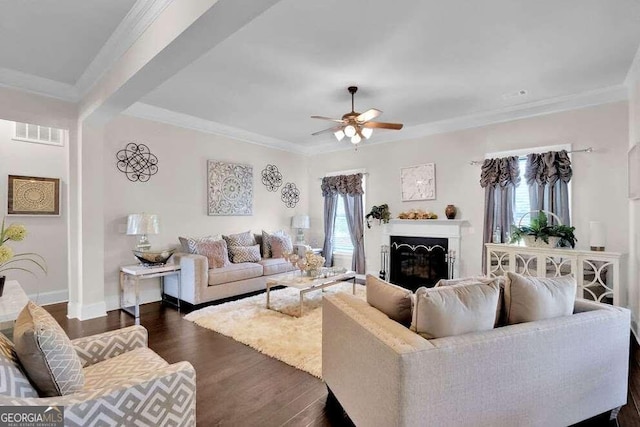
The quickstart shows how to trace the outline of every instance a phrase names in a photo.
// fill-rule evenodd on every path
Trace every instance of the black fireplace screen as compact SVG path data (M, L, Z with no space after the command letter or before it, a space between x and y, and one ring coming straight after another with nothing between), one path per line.
M441 279L450 277L447 259L448 249L448 238L437 238L390 236L390 282L413 291L422 286L432 287Z

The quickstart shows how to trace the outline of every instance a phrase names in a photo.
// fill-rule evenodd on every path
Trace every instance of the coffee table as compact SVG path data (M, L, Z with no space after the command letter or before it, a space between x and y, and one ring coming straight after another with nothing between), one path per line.
M338 274L328 277L313 278L301 276L300 273L292 273L268 280L266 284L266 308L271 310L270 303L270 289L277 286L284 286L299 289L300 306L298 318L303 315L304 303L304 295L309 292L320 290L330 286L336 285L344 281L353 280L352 292L355 296L356 273L353 271L346 271L348 272Z

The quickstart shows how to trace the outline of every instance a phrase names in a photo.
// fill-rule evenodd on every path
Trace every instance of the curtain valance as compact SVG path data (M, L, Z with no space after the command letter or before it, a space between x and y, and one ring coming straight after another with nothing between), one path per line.
M552 186L559 180L566 183L571 180L572 174L571 161L566 150L554 151L544 153L532 153L527 156L527 164L525 174L525 178L528 185L535 183L541 185L548 184Z
M324 177L322 180L321 188L323 196L326 196L334 194L347 195L359 195L364 193L362 186L362 173L358 173L351 175L343 175Z
M508 157L493 159L485 159L482 166L480 183L481 187L505 187L511 184L514 186L518 186L520 182L520 177L519 160L517 156Z

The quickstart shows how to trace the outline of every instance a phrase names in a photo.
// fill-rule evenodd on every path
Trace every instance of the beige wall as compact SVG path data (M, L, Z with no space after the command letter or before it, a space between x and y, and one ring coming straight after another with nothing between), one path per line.
M640 329L638 325L638 320L640 316L640 200L628 200L630 239L628 305L632 312L632 328L637 338L640 337ZM635 67L630 71L629 88L629 134L628 147L630 148L640 143L640 61L635 61Z
M68 274L67 267L68 252L67 235L67 160L68 144L57 146L12 140L14 122L0 119L0 183L0 201L3 216L7 211L7 175L15 175L34 176L54 178L60 178L61 200L61 216L10 216L6 218L7 223L21 223L27 227L28 235L24 241L7 243L17 253L37 253L44 258L48 266L48 275L44 275L36 268L30 268L37 276L25 272L13 270L4 273L10 280L18 280L25 291L33 299L40 303L67 301Z
M589 221L603 221L607 228L607 250L625 252L629 250L628 228L627 187L625 171L628 133L628 116L627 103L615 103L605 105L525 119L473 129L437 135L406 141L368 145L364 142L358 150L343 151L313 156L309 163L309 183L311 191L310 210L315 224L322 224L322 198L319 192L313 190L319 186L318 178L331 171L364 168L368 171L365 212L375 205L388 203L394 218L400 211L417 208L433 211L443 218L446 204L455 204L458 208L458 219L469 221L463 230L460 265L462 275L478 274L481 270L482 226L483 220L483 190L479 185L480 167L468 165L470 160L482 160L486 153L549 145L570 144L576 149L594 147L594 153L578 153L573 155L572 214L579 247L587 248L589 244ZM436 201L401 202L400 168L430 162L436 164ZM379 271L379 251L382 228L375 224L366 234L367 271L373 273ZM322 228L315 228L314 232L321 232Z
M105 136L104 164L105 276L105 293L108 310L117 306L118 270L120 266L137 262L130 251L136 242L136 237L124 235L127 215L131 213L146 212L159 214L161 225L161 234L149 237L153 246L162 247L178 245L178 235L201 236L213 234L227 234L251 230L258 233L263 229L270 230L289 228L291 215L308 213L307 159L299 155L232 140L228 138L124 116L120 116L107 126ZM207 216L206 164L208 159L248 164L253 165L253 216ZM158 158L159 171L147 183L131 182L116 167L116 153L129 142L145 143ZM268 192L261 181L261 172L267 164L275 164L283 175L283 182L293 182L300 189L301 199L295 208L287 208L280 198L280 192ZM144 300L158 299L158 282L146 283Z

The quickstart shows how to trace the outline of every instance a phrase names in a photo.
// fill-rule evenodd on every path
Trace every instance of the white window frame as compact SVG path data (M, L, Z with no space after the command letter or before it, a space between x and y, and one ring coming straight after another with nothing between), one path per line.
M556 145L535 147L504 151L500 151L488 153L485 154L485 159L498 158L513 156L522 157L532 153L536 153L538 154L553 151L557 151L566 150L571 161L573 162L571 151L572 151L572 144L560 144ZM568 186L569 212L569 218L573 223L572 208L572 181L569 181ZM526 185L526 182L521 182L520 185ZM516 225L519 218L515 218Z
M349 170L337 171L327 173L323 176L328 177L342 175L350 175L359 173L363 173L362 187L363 185L363 207L366 206L365 200L366 196L366 178L367 176L366 169L353 169ZM349 251L345 250L335 250L334 248L333 255L347 255L352 256L353 250ZM366 236L363 236L363 239L366 239Z
M67 132L63 129L47 126L38 125L21 122L20 123L27 126L26 133L27 137L22 137L17 135L17 128L18 122L13 122L13 129L12 140L17 141L33 143L55 146L63 147L65 144ZM58 143L50 140L39 139L40 133L41 128L46 128L50 129L50 132L58 131L59 139ZM33 126L37 127L38 139L29 138L29 126Z

